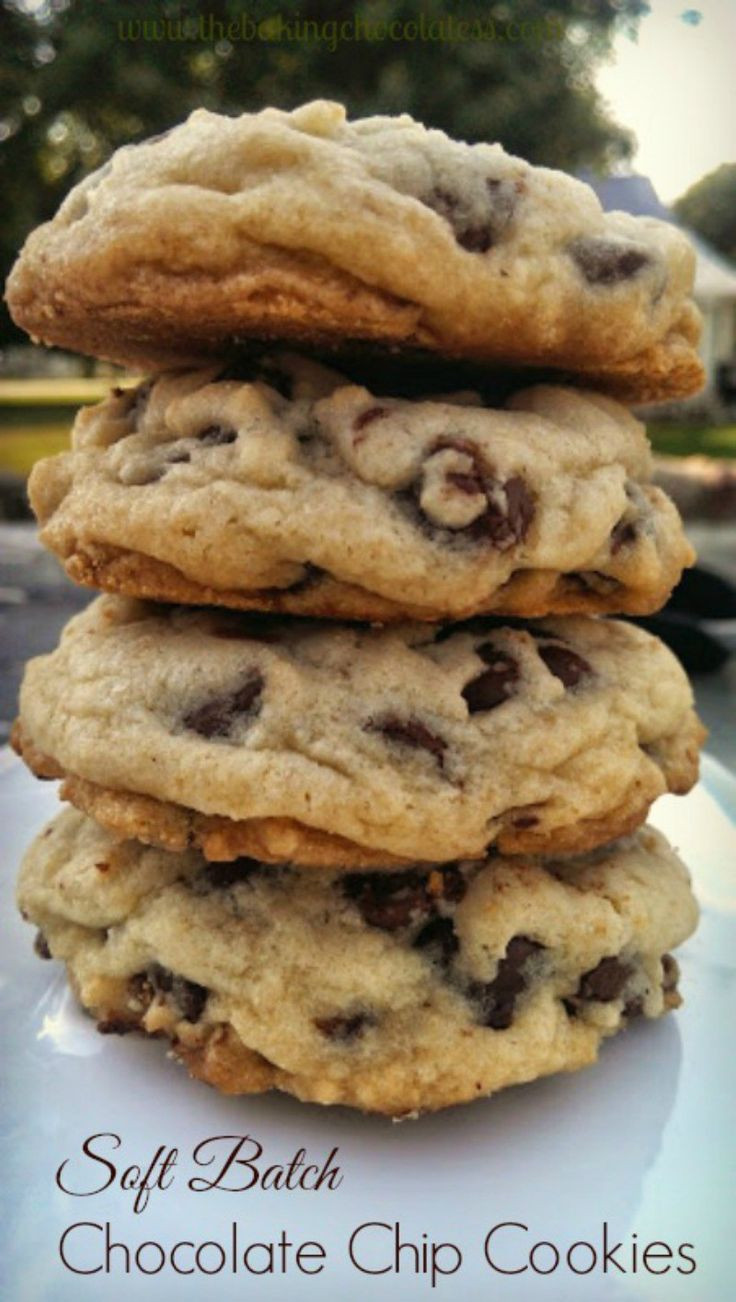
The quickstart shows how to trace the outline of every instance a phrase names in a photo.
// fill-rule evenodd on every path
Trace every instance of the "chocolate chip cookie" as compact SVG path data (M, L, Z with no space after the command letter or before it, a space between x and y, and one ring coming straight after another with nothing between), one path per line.
M498 145L458 143L403 116L370 118L349 123L340 104L316 101L287 114L273 109L232 118L201 110L161 138L119 150L109 162L74 188L53 220L30 235L8 282L8 302L15 322L44 342L148 368L199 363L250 338L292 340L306 346L336 348L357 344L507 364L553 367L636 402L686 395L701 387L703 373L696 349L701 321L691 298L695 257L685 236L669 223L603 211L592 189L572 177L509 157Z
M660 833L646 827L626 842L571 860L492 858L400 872L348 874L269 868L250 858L213 866L192 849L175 855L112 837L77 811L67 811L50 824L26 854L18 888L19 906L40 931L38 953L66 962L73 989L105 1033L164 1032L192 1074L231 1094L278 1088L321 1104L340 1103L397 1116L449 1106L555 1071L579 1069L595 1060L600 1042L638 1017L656 1018L677 1004L677 965L668 952L692 932L698 915L685 870Z
M321 866L391 866L399 862L481 856L492 843L505 852L580 850L600 845L639 826L658 794L687 791L696 779L702 729L693 711L691 690L680 664L659 640L627 623L581 617L525 623L487 618L442 628L418 624L372 628L204 609L158 607L109 596L100 598L69 623L57 650L28 663L15 742L36 773L66 778L65 795L109 827L175 849L198 844L209 859L253 857Z
M650 482L651 456L642 424L610 398L545 385L517 393L501 408L484 407L478 394L425 401L378 395L302 358L276 355L235 371L178 372L114 394L77 416L72 451L37 464L30 479L30 498L42 527L42 540L62 558L71 577L93 586L144 598L367 620L461 618L484 610L526 616L600 612L648 613L662 605L692 556L673 503Z

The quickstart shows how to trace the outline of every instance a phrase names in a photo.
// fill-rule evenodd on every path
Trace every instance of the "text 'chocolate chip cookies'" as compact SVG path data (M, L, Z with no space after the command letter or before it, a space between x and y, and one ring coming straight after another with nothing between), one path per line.
M653 800L694 784L703 734L683 669L657 638L603 615L653 613L693 559L674 505L653 484L645 429L622 404L692 394L701 382L691 248L669 224L606 213L582 183L510 157L497 145L463 145L403 117L347 122L341 106L321 103L225 119L202 110L159 140L125 148L69 195L55 218L30 236L7 285L13 317L40 339L153 371L77 417L70 451L36 466L29 487L43 540L77 581L108 593L71 621L55 651L28 664L13 742L34 773L62 779L61 795L73 804L30 847L19 879L19 907L40 930L39 953L65 961L73 989L103 1031L164 1033L193 1075L228 1093L283 1089L302 1099L406 1117L594 1061L600 1042L638 1016L655 1018L679 1003L674 948L690 935L698 916L687 873L661 835L643 826Z

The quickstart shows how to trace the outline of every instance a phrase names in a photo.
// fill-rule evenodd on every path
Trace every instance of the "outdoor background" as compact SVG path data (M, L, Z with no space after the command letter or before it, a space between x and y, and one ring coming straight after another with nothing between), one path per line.
M733 0L706 0L690 9L685 0L518 0L469 5L459 0L365 0L363 4L209 0L200 5L109 0L0 0L0 182L3 199L0 258L3 280L28 230L52 215L68 189L120 145L165 130L200 105L230 114L274 104L287 109L315 96L341 99L353 115L404 112L470 141L498 140L512 153L583 176L596 187L604 206L661 216L686 226L697 243L696 296L704 315L703 354L709 380L701 397L654 415L648 424L660 461L657 475L677 500L707 566L736 580L736 137L730 105L736 10ZM64 448L76 405L102 396L113 368L28 344L2 308L0 316L0 738L8 732L22 660L51 645L70 612L90 597L69 585L35 540L25 498L25 480L34 460ZM699 701L723 755L736 765L736 739L728 713L734 682L733 662L698 680ZM727 648L736 628L736 597L721 587L704 604L707 626Z

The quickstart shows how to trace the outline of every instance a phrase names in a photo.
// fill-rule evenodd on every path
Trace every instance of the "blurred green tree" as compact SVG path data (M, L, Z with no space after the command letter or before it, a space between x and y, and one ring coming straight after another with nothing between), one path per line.
M616 24L634 24L648 6L641 0L492 0L482 3L447 0L385 0L315 2L310 0L204 0L204 5L141 0L0 0L0 174L5 210L0 237L0 272L4 278L27 231L52 215L64 194L82 175L100 164L118 144L167 129L199 104L231 114L273 103L286 109L315 96L343 99L352 115L405 111L466 140L500 140L507 149L534 161L571 170L582 164L603 168L632 153L632 137L609 118L592 82L595 66L606 55ZM340 23L360 21L364 27L392 22L419 23L436 39L421 39L408 27L405 39L339 40ZM480 23L474 32L483 39L440 40L438 23ZM0 344L18 336L5 312L0 321Z
M736 163L723 164L691 186L687 191L673 206L679 219L700 234L725 256L736 261Z

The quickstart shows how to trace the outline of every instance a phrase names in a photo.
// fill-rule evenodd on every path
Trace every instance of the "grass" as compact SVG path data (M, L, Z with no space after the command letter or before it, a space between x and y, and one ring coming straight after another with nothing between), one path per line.
M26 478L36 461L51 456L68 448L69 440L70 421L58 422L37 421L38 423L26 426L6 425L0 421L0 471L11 471Z
M675 456L685 456L697 454L718 458L729 459L736 459L736 424L718 426L700 425L682 425L674 423L661 423L651 422L648 426L648 433L656 452L662 455Z

